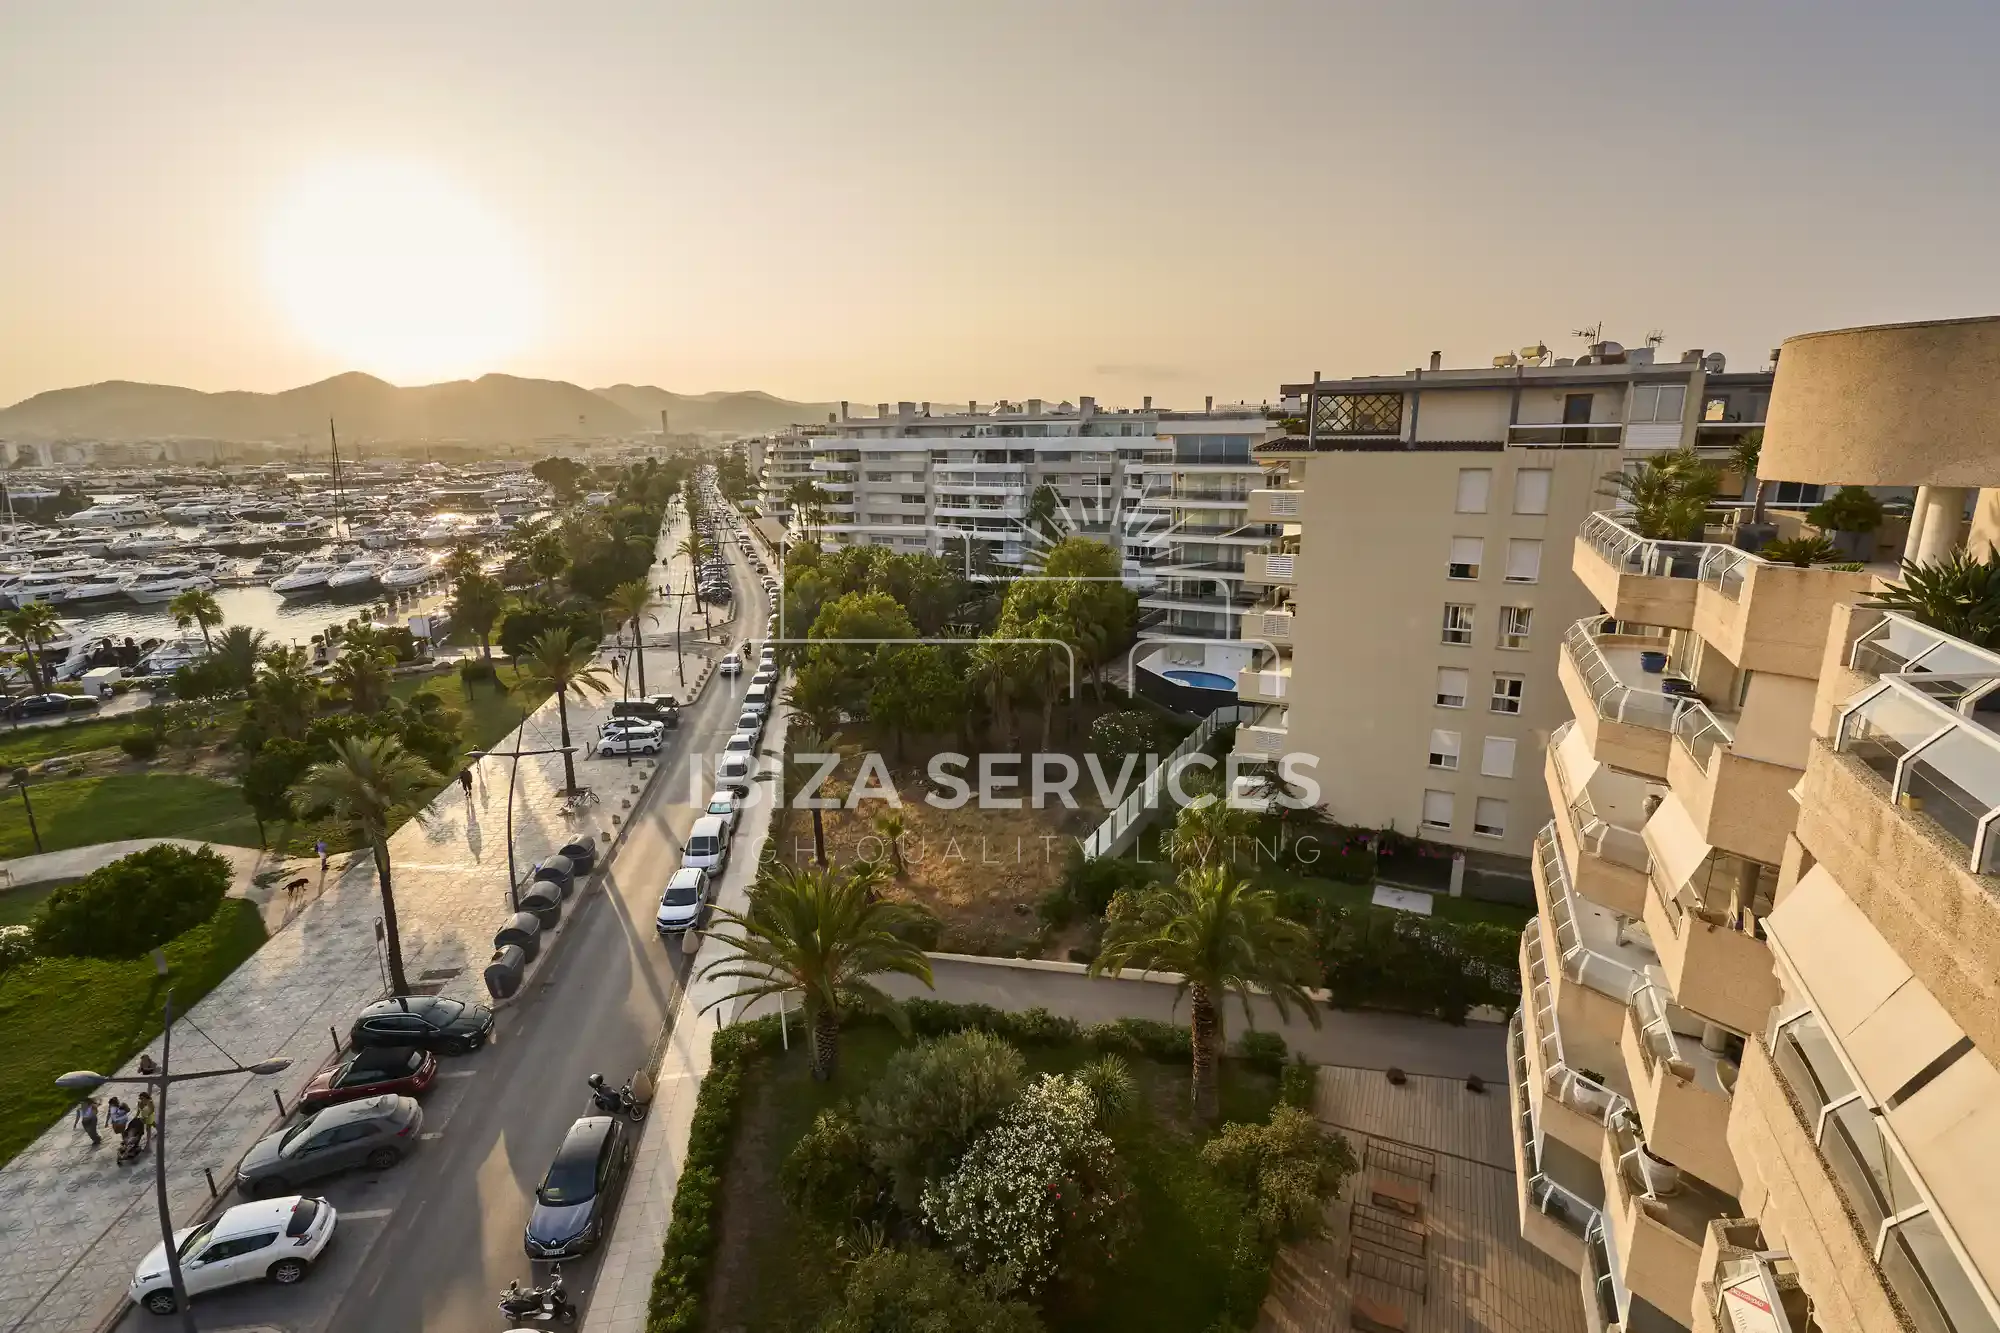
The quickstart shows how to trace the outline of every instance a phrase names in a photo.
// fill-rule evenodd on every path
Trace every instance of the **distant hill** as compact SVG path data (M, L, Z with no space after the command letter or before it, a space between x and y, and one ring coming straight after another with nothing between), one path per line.
M657 428L660 411L666 410L671 431L713 431L751 434L777 430L794 423L821 422L838 410L838 403L810 403L785 400L760 391L713 392L695 395L681 395L652 386L621 384L595 390L597 394Z
M356 440L454 440L525 443L541 437L639 434L658 430L660 409L666 408L673 431L766 432L796 421L821 420L838 405L794 403L757 391L680 395L649 386L620 385L596 393L568 382L490 374L474 380L402 388L357 371L272 395L238 391L211 393L173 386L114 381L41 393L0 411L0 438L130 440L180 437L234 441L281 441L324 438L328 416L335 418L342 436Z

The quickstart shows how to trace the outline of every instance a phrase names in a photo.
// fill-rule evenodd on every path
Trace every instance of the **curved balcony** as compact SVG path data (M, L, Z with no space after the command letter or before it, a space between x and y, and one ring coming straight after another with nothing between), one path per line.
M1672 724L1692 701L1687 693L1676 693L1663 674L1645 670L1648 654L1664 659L1669 643L1664 637L1600 633L1601 616L1576 621L1565 633L1557 674L1591 753L1600 763L1665 780Z
M1649 785L1645 780L1598 763L1589 752L1585 736L1572 719L1555 730L1546 749L1545 778L1556 817L1555 826L1566 863L1570 866L1577 888L1587 898L1630 917L1642 916L1647 889L1648 856L1641 832L1646 818L1645 801Z

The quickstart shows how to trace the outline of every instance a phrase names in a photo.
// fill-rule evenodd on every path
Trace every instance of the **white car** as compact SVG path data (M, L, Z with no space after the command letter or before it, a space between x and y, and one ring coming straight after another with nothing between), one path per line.
M766 667L761 669L752 677L751 684L755 686L772 684L776 678L776 672L774 667Z
M600 738L596 752L599 757L639 755L656 756L662 751L662 734L658 731L648 731L637 729L610 731Z
M741 753L748 754L754 752L759 734L754 730L745 729L734 732L725 745L724 754Z
M656 929L662 934L681 932L699 925L707 905L709 894L709 875L705 869L684 866L672 875L664 891L656 917Z
M723 818L733 831L737 823L740 813L740 809L734 797L725 793L719 792L713 795L704 812L707 815Z
M736 732L750 732L760 736L765 720L763 714L746 709L737 720L735 728Z
M747 788L753 768L753 756L749 752L735 751L719 756L715 772L717 786L724 788L742 786Z
M283 1286L301 1281L330 1241L337 1219L336 1209L323 1198L287 1196L233 1206L205 1224L175 1232L185 1286L191 1297L246 1282L268 1280ZM155 1244L138 1268L129 1289L130 1300L156 1315L170 1315L178 1309L162 1244Z
M719 663L717 669L720 674L733 676L738 674L742 671L743 665L741 659L736 654L732 653L723 657Z
M638 716L614 716L599 727L599 736L603 737L618 733L659 733L664 731L664 724L657 720Z

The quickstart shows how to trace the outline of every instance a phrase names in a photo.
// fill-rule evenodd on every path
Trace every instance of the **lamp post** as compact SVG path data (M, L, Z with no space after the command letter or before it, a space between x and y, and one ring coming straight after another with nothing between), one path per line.
M28 770L24 767L16 767L12 773L13 783L20 791L28 823L37 853L42 853L43 847L28 792Z
M510 901L516 913L521 910L512 831L512 813L519 757L574 753L577 747L572 746L532 750L519 750L517 733L517 748L510 751L468 751L468 758L479 760L490 757L511 759L506 812L506 837L508 860Z
M156 1201L163 1245L176 1307L184 1333L197 1333L186 1290L175 1239L166 1187L167 1092L171 1084L239 1074L274 1075L291 1066L289 1058L271 1058L251 1065L178 1074L171 1073L171 1036L174 1019L172 987L166 991L162 1056L156 1067L148 1056L141 1056L138 1077L108 1077L89 1070L68 1072L55 1080L58 1087L88 1095L107 1084L141 1084L155 1091L154 1157ZM162 978L169 972L162 952L156 949L153 954L156 971Z

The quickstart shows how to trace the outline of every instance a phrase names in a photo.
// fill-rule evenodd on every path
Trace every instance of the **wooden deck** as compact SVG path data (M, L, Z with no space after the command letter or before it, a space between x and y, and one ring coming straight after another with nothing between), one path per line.
M1330 1212L1327 1237L1288 1248L1279 1256L1259 1326L1270 1333L1331 1333L1349 1328L1349 1307L1354 1293L1403 1311L1407 1333L1581 1333L1586 1327L1578 1276L1521 1240L1505 1086L1474 1094L1459 1080L1413 1075L1399 1088L1377 1070L1322 1067L1315 1109L1318 1118L1348 1135L1363 1166Z

